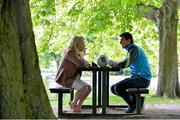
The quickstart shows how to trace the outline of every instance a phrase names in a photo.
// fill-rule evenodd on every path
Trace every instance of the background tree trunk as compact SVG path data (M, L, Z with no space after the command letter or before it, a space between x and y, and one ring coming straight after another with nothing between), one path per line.
M178 16L178 1L176 0L164 0L162 7L160 8L159 15L159 27L158 25L159 31L160 42L159 55L159 70L158 83L156 95L159 96L163 96L164 94L171 98L176 98L174 97L180 96L179 93L180 89L179 88L178 73L178 69L177 60L178 62L177 53L177 36Z
M56 63L56 68L58 69L60 63L61 57L62 57L60 53L58 54L51 52L50 54L53 58Z
M1 0L0 3L0 13L1 11L0 20L0 78L0 118L54 118L54 116L51 108L49 102L43 83L40 71L38 58L35 43L34 35L32 29L32 25L29 4L27 0Z
M156 94L156 96L160 96L167 95L167 97L171 98L180 97L180 88L178 75L178 71L177 42L177 36L178 16L178 9L180 2L179 0L164 0L161 8L157 8L154 6L147 6L151 8L148 12L145 13L145 17L154 21L155 22L159 32L160 43L159 46L159 65L158 84Z

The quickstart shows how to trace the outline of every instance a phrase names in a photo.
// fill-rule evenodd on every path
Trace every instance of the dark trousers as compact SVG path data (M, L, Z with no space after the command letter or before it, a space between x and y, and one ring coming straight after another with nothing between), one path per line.
M148 80L142 77L138 76L133 76L129 78L127 78L111 86L111 90L113 94L117 95L122 97L129 106L134 106L136 102L136 96L134 94L130 95L128 93L126 90L126 89L131 88L147 88L150 84L150 80Z

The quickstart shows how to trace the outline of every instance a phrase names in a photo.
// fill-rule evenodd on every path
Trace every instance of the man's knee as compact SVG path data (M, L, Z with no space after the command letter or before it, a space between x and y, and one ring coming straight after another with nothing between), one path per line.
M115 93L115 85L111 86L111 91L114 95Z
M117 86L116 84L112 86L111 85L111 90L113 94L121 96L122 94L123 96L124 91L125 91L122 86Z
M112 85L114 86L111 86L111 90L113 94L118 95L119 95L120 90L119 89L116 85Z

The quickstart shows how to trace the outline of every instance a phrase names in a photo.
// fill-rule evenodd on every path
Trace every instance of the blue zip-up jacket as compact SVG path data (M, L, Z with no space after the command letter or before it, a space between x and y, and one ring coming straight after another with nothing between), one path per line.
M130 44L124 48L128 51L128 54L125 60L121 62L117 63L118 62L114 62L112 66L118 66L122 68L125 68L130 67L131 73L133 75L137 75L142 77L148 80L151 80L151 75L150 66L147 58L143 50L139 47L134 44Z

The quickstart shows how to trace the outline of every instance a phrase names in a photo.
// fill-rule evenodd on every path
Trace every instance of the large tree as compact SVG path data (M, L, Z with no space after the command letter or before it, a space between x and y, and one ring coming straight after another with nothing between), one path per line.
M180 98L180 89L178 75L178 70L177 44L177 33L178 19L179 21L178 14L178 8L180 4L180 1L178 0L164 0L162 6L157 13L159 13L159 17L158 14L155 15L157 19L156 23L157 23L159 31L160 42L159 57L160 55L159 64L159 74L158 81L159 79L157 93L158 96L162 96L165 94L169 97L174 97L179 96Z
M171 98L180 97L180 91L178 74L177 39L178 15L178 11L179 5L180 0L156 0L152 1L136 0L131 1L125 0L116 0L106 1L102 0L89 2L91 0L74 0L70 1L61 1L62 6L67 8L66 12L61 6L62 12L60 20L65 27L70 27L73 32L78 33L84 33L88 36L97 36L100 40L100 42L94 41L96 47L90 49L95 49L99 47L102 48L97 50L103 50L108 49L108 51L113 51L113 41L109 42L108 40L113 40L109 38L118 34L123 31L129 31L133 32L134 23L141 21L145 17L152 20L156 25L158 29L159 41L159 72L158 77L157 96L161 96L166 95ZM151 48L150 42L146 45L142 45L149 49ZM148 37L153 37L153 33L151 33L152 36L149 35ZM139 31L135 31L135 34L138 34ZM146 25L146 22L142 23ZM67 24L71 22L73 24ZM108 47L108 43L110 46L112 47ZM151 32L149 30L148 34ZM101 51L97 53L102 53ZM118 55L113 53L116 56Z
M54 116L51 108L49 102L43 83L39 67L39 63L35 43L34 34L32 29L31 14L30 15L29 0L0 0L0 14L1 12L0 19L0 118L54 118Z
M156 95L159 96L167 95L169 97L173 98L179 96L180 98L180 89L178 75L178 59L177 54L178 56L177 49L177 35L178 19L179 21L178 14L178 9L180 4L180 0L164 0L161 7L159 8L158 8L154 6L148 6L152 9L148 12L147 12L145 16L155 22L159 32L160 43L159 50L159 68L158 83Z
M48 41L48 45L56 51L62 51L65 39L61 40L70 34L79 34L84 33L88 38L88 48L94 50L89 52L89 56L93 58L99 54L101 54L105 51L114 58L119 58L119 49L118 51L119 46L116 46L112 36L117 36L120 32L125 31L131 31L131 33L139 34L143 34L145 37L146 30L145 29L149 28L147 21L139 22L145 17L153 21L156 25L158 29L159 41L159 68L157 92L156 95L159 96L167 95L169 97L173 98L180 95L179 81L178 74L177 40L178 14L178 9L180 0L156 0L152 1L136 0L131 1L125 0L114 0L108 1L102 0L89 2L92 0L73 0L71 1L57 1L53 4L56 5L56 25L59 32L55 33L54 38ZM151 49L158 49L153 46L151 41L142 42L142 46L146 48L145 51L150 51L149 54L155 53L155 50ZM50 12L45 8L42 10L39 6L39 10L36 14L34 18L39 18L39 11L42 11L41 20L43 21L48 20L43 17L49 14L43 14ZM158 33L148 30L147 35L148 37L153 38ZM140 26L144 26L144 29L140 31ZM150 55L152 59L157 56L153 55ZM59 15L57 11L62 11ZM110 53L107 51L117 51ZM50 43L56 43L55 46ZM138 29L134 30L135 27L138 27ZM143 41L144 37L139 40ZM43 6L47 6L44 2ZM48 6L49 10L52 6ZM36 10L37 6L33 8ZM140 23L142 25L136 25ZM58 49L54 49L55 48L60 48ZM36 3L35 1L32 3ZM140 12L140 10L144 12ZM43 42L41 39L41 43ZM43 45L46 47L47 45Z

